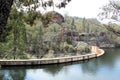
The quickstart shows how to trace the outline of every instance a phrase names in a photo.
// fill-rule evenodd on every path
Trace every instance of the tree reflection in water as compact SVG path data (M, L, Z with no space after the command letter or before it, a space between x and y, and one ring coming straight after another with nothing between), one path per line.
M58 64L52 65L38 66L22 67L13 67L5 68L3 67L0 71L0 80L28 80L32 78L32 76L38 75L39 79L40 78L39 80L42 78L42 74L47 74L47 76L45 75L43 76L47 77L48 80L50 80L55 79L53 78L60 80L61 78L59 79L58 74L60 77L60 75L66 78L67 79L65 75L67 75L70 79L71 75L71 74L75 76L72 77L76 78L77 77L81 79L84 79L79 76L83 75L87 75L85 74L92 76L96 76L96 75L100 77L104 73L100 73L102 69L103 70L107 70L107 73L107 74L108 74L113 77L114 76L116 76L115 70L116 70L120 70L118 68L119 64L116 64L116 61L120 61L120 49L110 49L105 51L107 52L102 56L96 59L92 59L88 61L76 62L72 63ZM110 71L112 71L112 75L111 73L108 73ZM106 77L106 79L111 79L108 77ZM118 71L117 72L119 73L116 75L120 74L120 72ZM77 70L78 71L73 71L73 70ZM51 77L52 79L48 78ZM33 75L30 74L32 73ZM117 65L117 69L116 68ZM119 77L118 75L117 77ZM73 80L72 78L71 80ZM87 80L86 78L85 80ZM77 75L74 75L75 74ZM79 75L80 74L82 75Z
M43 69L45 72L50 74L54 76L56 75L60 72L63 67L61 64L61 66L59 65L52 65L54 66L50 66Z
M7 68L10 70L3 70L5 69L0 70L0 80L25 80L26 73L25 69L18 69L17 67L12 69Z

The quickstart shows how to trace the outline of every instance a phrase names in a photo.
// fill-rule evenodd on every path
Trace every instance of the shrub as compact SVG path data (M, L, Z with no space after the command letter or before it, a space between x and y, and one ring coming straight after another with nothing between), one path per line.
M85 50L85 46L80 45L78 46L77 46L76 50L81 52Z
M66 51L70 52L73 52L74 50L74 49L73 45L66 45L68 46L68 50Z
M77 52L82 54L83 53L89 53L90 51L90 47L88 46L79 45L79 47L78 45L76 49L77 51Z
M68 52L73 52L75 50L73 46L74 45L69 44L66 42L64 42L64 49Z
M47 56L46 54L45 58L54 58L54 50L49 50Z
M86 47L85 50L86 53L89 53L90 52L90 48L88 47Z

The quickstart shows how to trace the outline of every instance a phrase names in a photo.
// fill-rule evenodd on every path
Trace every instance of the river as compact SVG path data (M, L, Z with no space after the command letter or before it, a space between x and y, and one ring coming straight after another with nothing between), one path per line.
M51 65L37 66L32 66L22 67L18 66L14 67L2 67L0 70L0 80L120 80L120 49L105 49L106 53L102 56L98 58L93 59L85 61L81 61L72 63L60 64Z

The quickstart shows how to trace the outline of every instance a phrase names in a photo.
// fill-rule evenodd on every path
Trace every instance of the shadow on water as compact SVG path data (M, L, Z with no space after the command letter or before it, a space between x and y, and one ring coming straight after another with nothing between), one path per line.
M33 66L20 66L22 67L17 66L12 67L6 66L8 67L2 67L0 70L0 80L25 80L26 75L27 71L31 70L35 71L33 70L37 70L39 69L44 71L42 72L44 72L51 75L51 76L55 76L59 74L60 72L64 70L64 68L69 69L71 69L72 66L75 66L80 67L83 74L89 74L89 73L93 75L97 74L98 73L98 69L99 70L103 67L105 67L111 70L112 68L113 70L116 60L120 58L120 49L106 49L105 51L106 53L102 56L98 58L93 59L85 61L81 61L69 63L59 64L49 65Z
M53 76L57 75L63 68L69 66L77 64L86 63L89 61L87 60L85 61L81 61L68 63L58 64L47 65L35 66L11 66L13 67L6 66L1 68L0 71L0 80L25 80L26 73L27 71L32 69L33 70L42 69L44 72Z

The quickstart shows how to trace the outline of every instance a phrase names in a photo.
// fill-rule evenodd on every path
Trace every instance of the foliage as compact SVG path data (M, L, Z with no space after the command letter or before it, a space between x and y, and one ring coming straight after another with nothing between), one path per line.
M7 0L9 1L0 0L0 17L1 15L0 21L2 24L0 23L0 41L4 41L5 39L3 38L6 38L6 42L2 43L0 43L1 50L1 54L0 58L13 59L19 59L28 58L28 54L26 53L31 53L36 54L34 55L41 53L44 49L47 53L47 47L48 49L54 46L56 44L47 45L43 42L45 42L43 37L46 30L44 29L43 31L43 26L42 28L39 24L40 27L35 28L37 29L28 29L28 26L35 26L36 24L36 20L41 20L43 24L42 26L48 25L52 13L46 15L42 15L39 11L37 13L37 8L42 7L45 9L45 8L53 6L53 7L55 6L59 8L65 7L71 0L67 0L61 1L57 6L54 2L56 1L50 0L46 1L44 0L38 1L40 0ZM54 28L54 32L56 32L56 28ZM6 28L5 29L5 30L2 29ZM7 22L8 19L8 24ZM6 26L7 23L7 28ZM1 36L2 34L2 38ZM4 40L1 40L2 39ZM47 46L44 46L45 45Z
M54 50L49 50L48 53L53 54L54 54Z
M98 14L98 15L101 19L105 19L106 18L115 20L119 21L119 15L120 5L120 1L118 0L109 0L109 3L102 7L101 9L104 11Z
M22 16L22 14L17 12L14 8L11 13L12 15L9 17L8 23L7 25L9 29L9 36L6 38L7 41L5 43L1 43L1 47L4 47L4 48L6 49L5 56L2 57L1 58L7 58L7 59L11 59L12 58L12 59L16 59L16 58L19 59L19 58L27 58L26 54L25 54L25 50L27 46L26 44L27 44L27 35L26 35L26 29L24 23L21 17L20 16ZM2 45L8 44L6 45L6 48L5 48L5 46L2 46ZM14 19L16 19L15 21ZM6 49L7 47L8 49ZM5 51L3 50L3 51ZM6 53L6 52L8 52ZM14 16L13 15L14 15ZM19 17L18 17L19 16ZM14 24L13 24L14 23ZM4 54L4 53L3 54Z
M64 42L64 47L65 49L68 53L73 52L74 52L75 49L74 49L73 45L69 44L66 42Z
M51 58L55 57L55 54L57 54L61 55L61 53L71 53L75 52L75 45L72 43L76 41L73 36L73 39L70 43L69 41L70 39L67 40L68 35L67 37L65 34L62 36L64 40L62 42L61 38L62 39L60 35L60 28L61 30L64 26L68 31L69 29L74 30L80 33L97 33L109 31L95 19L89 19L73 17L65 16L65 22L61 25L59 25L55 23L51 23L49 22L51 17L52 12L42 15L41 12L36 12L33 10L28 11L26 12L22 11L18 11L17 8L20 8L20 5L22 5L23 2L25 2L24 6L27 6L32 4L34 0L28 0L26 1L31 1L29 5L28 3L23 0L21 0L19 4L19 5L14 3L17 7L16 9L16 6L12 6L11 12L9 17L8 20L7 28L8 32L5 33L9 34L6 38L6 42L2 43L0 43L0 58L9 59L23 59L35 57L33 58L39 58L36 56L40 56L40 58L45 56L46 57ZM81 45L80 44L77 48L77 50L83 52L87 52L87 53L91 50L87 47L85 47ZM119 38L116 38L116 40L117 42ZM118 29L114 27L116 31ZM67 56L70 54L64 54ZM112 35L114 35L113 33Z
M39 7L47 8L48 7L55 6L59 8L65 7L67 4L68 3L72 0L62 0L57 4L55 0L39 0L41 1L37 0L18 0L20 1L16 0L13 2L15 2L18 8L20 8L22 6L20 5L25 6L29 6L33 4L34 4L33 9L35 9Z
M7 21L10 16L9 13L10 15L10 10L12 13L11 9L13 9L13 11L21 14L27 14L23 16L21 16L24 21L28 24L32 26L34 23L35 25L34 21L39 18L40 19L41 17L41 19L45 17L41 16L41 11L37 11L39 7L40 8L41 7L45 9L48 7L52 7L51 6L55 7L55 6L59 8L65 7L71 0L63 0L58 3L60 4L56 3L55 4L55 0L46 0L48 1L44 0L0 0L0 42L4 42L6 37L7 35L8 37L8 33L6 33L6 31L10 32L9 31L6 27L7 23ZM45 18L45 23L43 20L43 24L46 25L48 24L48 20L47 19L49 18ZM16 16L17 14L12 15L11 13L12 16L10 17L13 17L13 18L15 17L13 16L18 17ZM15 10L17 11L14 11ZM17 19L14 19L15 20Z
M115 34L115 35L120 36L120 29L118 25L114 24L108 24L110 25L105 25L105 26L107 29L109 31Z
M77 50L82 52L85 48L86 47L82 45L78 45L80 46L77 46L76 50L77 48Z
M54 58L54 50L49 50L47 56L46 54L45 58Z
M90 51L90 47L88 45L87 47L82 45L78 45L76 48L76 49L79 53L86 52L84 53L89 53Z
M42 22L38 19L35 20L36 25L32 25L35 27L32 27L25 22L21 17L17 17L16 21L14 21L15 16L11 16L9 20L8 21L8 26L10 29L9 36L5 39L7 39L7 42L3 43L0 44L1 50L0 48L1 54L1 58L11 59L28 58L32 58L32 57L36 58L40 57L40 58L44 57L49 58L55 57L55 55L61 55L61 53L66 53L65 55L70 55L68 54L67 53L72 53L76 52L76 50L82 53L83 52L89 53L90 51L91 50L87 47L83 47L85 46L79 45L75 50L75 46L72 44L74 40L70 43L66 39L62 42L58 42L60 41L58 40L62 38L59 38L59 31L61 28L61 26L55 23L53 23L49 24L47 28L43 27ZM65 26L68 30L72 28L70 27L75 27L72 25L75 25L76 31L80 32L84 32L83 29L84 29L82 25L84 19L80 18L72 17L66 17L66 21L64 22L63 26ZM89 24L89 26L93 26L91 27L91 31L85 31L89 33L107 32L105 31L107 31L105 27L100 24L99 22L94 19L85 19L85 21L84 21L86 25ZM13 11L11 14L15 14L16 16L20 16L20 15L24 16L23 14L17 13ZM118 38L116 38L116 43L118 40ZM87 26L86 26L86 28L90 28ZM115 35L113 34L111 33L111 35ZM14 23L16 24L11 24ZM118 30L117 27L116 29ZM99 28L99 32L98 30ZM15 30L17 31L14 31Z
M119 17L120 17L119 13L120 15L119 9L120 11L120 1L118 0L109 0L109 3L102 7L103 12L99 13L98 16L101 20L106 19L111 19L116 21L120 21ZM107 25L105 25L107 30L112 32L117 35L120 36L120 32L119 34L120 31L119 31L115 29L113 28L115 27L110 26L111 23ZM110 22L115 23L113 21Z

